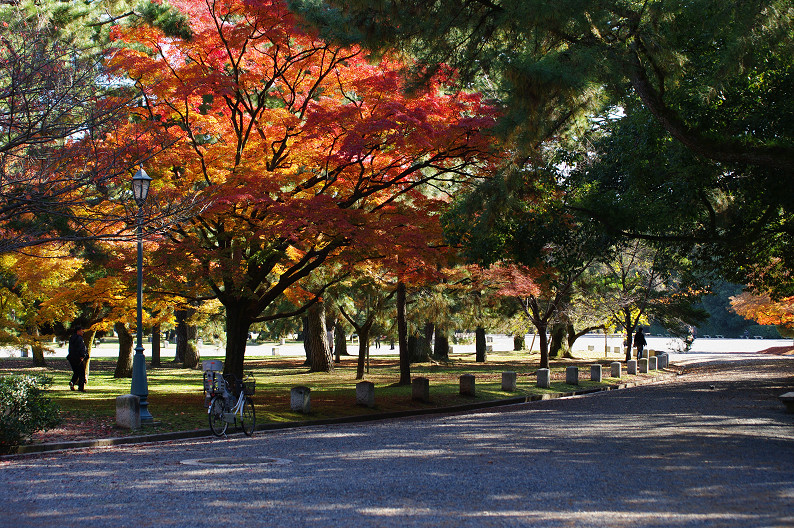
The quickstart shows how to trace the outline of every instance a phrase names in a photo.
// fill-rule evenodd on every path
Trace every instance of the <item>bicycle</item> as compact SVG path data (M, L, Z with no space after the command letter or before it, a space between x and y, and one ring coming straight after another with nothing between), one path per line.
M255 430L256 420L254 404L251 397L255 391L255 380L249 375L241 380L233 375L219 376L212 377L210 392L210 399L208 414L210 428L217 437L225 436L229 424L237 425L238 415L241 429L247 436L251 436Z

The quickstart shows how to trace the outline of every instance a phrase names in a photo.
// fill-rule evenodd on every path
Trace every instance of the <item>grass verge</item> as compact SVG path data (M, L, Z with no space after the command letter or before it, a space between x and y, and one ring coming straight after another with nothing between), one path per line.
M656 372L618 379L605 377L602 382L591 382L589 365L599 362L603 365L604 376L609 374L609 364L621 358L587 357L586 353L574 358L553 361L551 365L551 389L542 389L535 386L539 357L525 352L490 353L486 363L476 363L473 354L456 354L449 362L413 364L411 369L412 377L424 376L430 379L431 403L413 402L410 386L398 386L394 383L399 379L399 364L397 356L380 356L373 358L364 379L375 384L375 409L355 405L356 357L345 356L332 373L311 373L300 358L258 357L246 358L246 372L251 372L258 382L254 397L258 424L313 420L454 406L547 393L567 393L656 377L661 374ZM206 409L203 404L203 375L201 371L184 369L169 363L157 368L147 365L150 411L158 423L135 432L115 426L115 397L130 392L130 379L114 379L115 359L92 359L86 393L70 391L68 385L71 371L65 359L49 359L47 368L34 368L29 358L0 359L0 372L43 373L54 378L49 395L60 407L65 421L57 429L34 434L33 443L43 443L208 429ZM301 384L311 388L311 413L306 415L290 411L290 388ZM460 396L459 377L464 374L476 375L476 397ZM501 389L502 371L517 371L517 392L506 392ZM565 384L565 367L580 365L580 384L575 386ZM224 359L220 357L204 357L203 359Z

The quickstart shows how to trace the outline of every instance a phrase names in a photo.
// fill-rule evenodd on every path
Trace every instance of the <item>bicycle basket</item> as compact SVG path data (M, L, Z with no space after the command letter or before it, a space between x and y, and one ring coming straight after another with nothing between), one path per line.
M243 391L246 396L252 396L255 392L255 379L251 377L247 377L242 380Z

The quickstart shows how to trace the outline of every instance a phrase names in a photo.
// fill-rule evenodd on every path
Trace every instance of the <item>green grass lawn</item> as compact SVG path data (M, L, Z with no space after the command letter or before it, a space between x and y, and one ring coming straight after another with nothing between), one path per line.
M539 389L535 385L539 355L522 352L490 353L486 363L475 363L473 354L456 354L447 364L425 363L411 365L412 377L424 376L430 379L430 403L411 401L411 386L395 386L400 376L397 356L379 356L371 360L370 369L363 379L375 383L375 409L369 409L355 404L356 358L348 355L331 373L310 373L299 358L257 357L246 359L246 372L251 372L257 381L255 399L258 424L312 420L451 406L544 393L565 392L601 387L658 375L624 376L622 380L606 378L600 383L590 381L589 365L600 361L605 375L609 375L609 363L621 358L586 357L586 352L577 358L552 361L552 389ZM209 428L204 404L202 371L178 368L167 362L158 368L147 367L150 412L158 423L138 431L129 431L115 427L115 397L130 392L130 379L114 379L115 359L96 358L91 360L87 392L69 391L70 368L64 359L48 359L48 368L34 368L29 358L0 359L0 373L45 373L54 379L48 394L60 407L65 420L63 425L54 431L36 434L34 441L38 442L192 430ZM290 411L290 389L298 384L311 388L311 413L306 415ZM459 391L459 376L473 373L476 377L476 397L460 396ZM517 392L501 391L501 373L508 370L518 373ZM580 365L580 383L578 387L565 384L565 366ZM203 357L202 359L224 359L220 357Z

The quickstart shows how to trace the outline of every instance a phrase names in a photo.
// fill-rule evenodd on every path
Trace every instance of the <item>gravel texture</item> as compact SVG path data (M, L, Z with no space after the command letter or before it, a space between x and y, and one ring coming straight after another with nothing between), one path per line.
M786 414L776 396L794 388L794 357L688 364L685 375L669 382L584 396L516 405L482 412L286 430L256 435L252 438L201 439L0 458L0 526L111 527L215 527L229 525L281 527L528 526L794 526L794 414Z

